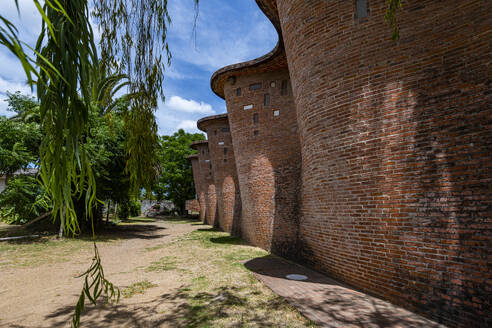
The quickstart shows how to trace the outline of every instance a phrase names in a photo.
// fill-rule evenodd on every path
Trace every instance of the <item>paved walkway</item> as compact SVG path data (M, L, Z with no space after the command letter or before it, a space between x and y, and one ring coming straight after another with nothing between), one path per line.
M253 259L245 263L246 267L254 273L256 277L276 293L284 298L307 317L322 327L402 327L445 327L411 312L392 304L349 288L334 280L317 272L304 267L273 256ZM288 274L298 274L307 276L308 280L300 281L290 280L285 278Z

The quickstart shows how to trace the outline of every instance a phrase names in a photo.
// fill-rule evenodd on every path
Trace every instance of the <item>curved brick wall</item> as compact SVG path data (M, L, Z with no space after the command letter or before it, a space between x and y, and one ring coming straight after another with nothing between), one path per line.
M197 150L198 160L198 164L200 175L199 183L200 189L198 196L202 210L203 208L202 202L205 204L204 209L205 209L203 214L201 210L200 216L206 224L215 225L219 222L216 221L217 215L217 203L216 194L209 149L208 145L208 141L197 141L191 144L191 148Z
M198 128L207 133L215 187L216 187L216 194L218 210L218 226L225 231L229 232L234 235L239 235L240 228L241 202L231 135L228 121L227 114L222 114L203 118L197 122Z
M292 258L297 257L298 207L300 190L300 169L301 161L295 109L290 86L283 41L280 37L277 45L271 52L257 59L225 67L215 72L211 79L211 88L219 96L226 99L228 114L235 154L241 197L242 210L241 219L241 235L246 241L280 255ZM280 23L276 17L276 5L272 3L257 3L280 33ZM269 104L265 105L265 94L269 94Z
M401 42L396 46L391 40L391 30L384 22L385 0L368 0L368 18L359 21L354 15L356 1L314 1L276 0L295 98L302 150L303 190L300 229L304 257L311 265L360 288L425 314L449 325L474 327L490 325L492 281L490 266L492 190L492 162L491 50L492 1L435 0L405 1L398 19L401 29Z
M201 175L199 163L198 154L194 154L187 157L187 159L191 161L195 189L199 205L200 220L204 223L205 219L206 207L205 194L202 189L204 184L204 180Z
M270 72L266 66L263 73L250 72L230 73L234 78L225 83L224 90L235 153L242 205L241 232L243 238L253 244L287 257L295 257L298 225L298 200L300 180L300 153L295 114L295 108L288 82L288 70L276 68ZM286 88L286 95L281 95L282 80ZM265 94L269 94L269 105L264 105ZM257 90L249 90L252 84L259 85ZM241 88L241 96L236 92ZM251 109L243 109L249 105Z

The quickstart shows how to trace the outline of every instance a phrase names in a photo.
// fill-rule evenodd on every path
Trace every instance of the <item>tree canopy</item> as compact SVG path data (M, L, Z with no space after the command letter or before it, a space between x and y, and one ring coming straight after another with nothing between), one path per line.
M204 135L200 133L190 134L181 129L179 131L170 136L164 136L160 137L159 142L158 158L160 166L160 172L158 181L152 189L158 199L164 199L171 200L180 211L180 213L184 213L185 205L186 200L191 199L195 197L195 190L193 184L193 178L191 165L190 161L185 158L195 152L189 147L192 142L205 139Z

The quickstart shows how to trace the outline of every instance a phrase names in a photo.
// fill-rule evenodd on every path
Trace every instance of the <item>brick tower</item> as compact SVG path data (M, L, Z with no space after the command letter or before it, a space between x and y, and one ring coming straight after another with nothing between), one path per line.
M193 142L190 147L197 150L199 172L200 172L199 184L200 188L198 195L199 200L203 200L205 205L205 213L199 216L204 218L204 223L211 225L217 224L216 220L217 216L217 205L216 194L209 149L207 140Z
M221 229L235 235L239 235L240 226L241 204L240 194L231 135L228 120L227 114L221 114L203 118L198 121L197 125L199 129L207 133L209 144L210 155L213 171L214 181L216 189L218 212L218 224Z

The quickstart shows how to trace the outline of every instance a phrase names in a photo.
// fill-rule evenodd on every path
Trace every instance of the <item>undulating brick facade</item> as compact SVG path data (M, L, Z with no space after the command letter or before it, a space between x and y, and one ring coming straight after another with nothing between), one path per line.
M346 283L425 315L449 326L464 327L484 327L492 325L491 311L492 279L491 271L492 211L492 104L491 79L492 1L472 0L408 0L397 15L401 38L397 44L391 40L391 29L384 21L386 0L351 1L319 0L256 0L279 33L279 42L271 52L255 60L222 68L212 76L211 86L215 93L226 100L242 203L241 234L247 241L281 255L294 257Z
M358 287L425 314L445 324L463 326L485 326L491 314L491 287L492 141L491 71L492 1L434 0L406 1L398 19L401 30L401 42L393 44L390 30L384 21L386 2L381 0L368 1L368 17L363 19L356 18L356 1L314 1L276 0L296 103L303 161L302 199L300 233L304 257L311 265Z
M191 161L194 182L197 199L199 203L199 207L200 219L203 223L205 220L206 207L205 192L203 189L204 180L201 175L200 168L199 159L198 154L188 155L187 159Z
M216 190L218 221L219 228L234 235L239 235L240 231L241 202L233 146L227 114L221 114L203 118L198 121L197 125L199 129L207 133L208 144L213 172L214 182Z
M214 181L209 149L207 140L203 141L197 141L191 144L191 148L197 150L199 173L198 183L199 187L198 196L201 208L205 210L200 210L200 216L206 224L217 225L216 219L217 217L217 206L216 191ZM195 185L197 180L195 178ZM202 204L203 201L204 207Z

